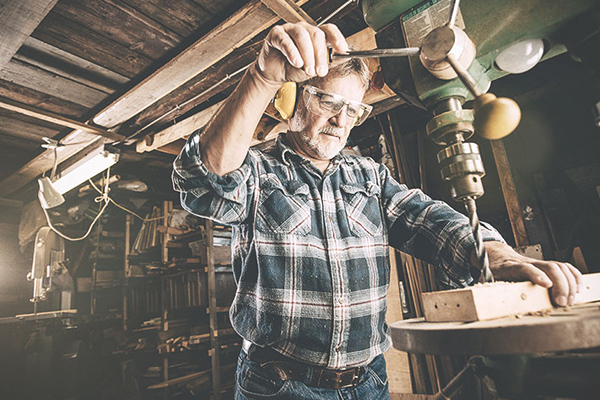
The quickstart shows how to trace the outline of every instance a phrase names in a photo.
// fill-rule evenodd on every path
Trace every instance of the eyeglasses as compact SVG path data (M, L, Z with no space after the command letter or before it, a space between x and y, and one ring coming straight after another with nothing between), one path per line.
M338 115L346 106L346 113L348 117L347 125L357 126L363 123L367 118L372 110L372 106L356 101L348 100L340 95L322 90L306 84L303 88L303 99L308 109L315 114L328 118Z

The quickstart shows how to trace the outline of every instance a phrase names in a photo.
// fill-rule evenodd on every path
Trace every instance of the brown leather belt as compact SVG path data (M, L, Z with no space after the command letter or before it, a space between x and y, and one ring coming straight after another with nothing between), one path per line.
M358 367L340 370L330 369L305 364L289 358L268 347L263 348L255 345L245 345L244 348L250 361L260 363L262 368L281 380L291 380L304 382L307 386L331 389L340 389L354 386L360 382L365 372L364 367Z

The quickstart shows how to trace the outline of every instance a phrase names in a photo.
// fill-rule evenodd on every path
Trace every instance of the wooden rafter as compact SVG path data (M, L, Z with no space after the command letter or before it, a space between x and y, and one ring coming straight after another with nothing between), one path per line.
M291 0L261 0L266 6L288 23L307 22L313 25L316 25L316 22L303 10Z

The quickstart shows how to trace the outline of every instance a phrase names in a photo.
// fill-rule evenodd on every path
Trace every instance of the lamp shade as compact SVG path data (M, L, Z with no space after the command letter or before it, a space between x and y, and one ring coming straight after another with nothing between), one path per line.
M49 177L43 177L38 179L39 187L38 196L41 206L45 209L49 209L61 205L65 200L63 196L55 189Z

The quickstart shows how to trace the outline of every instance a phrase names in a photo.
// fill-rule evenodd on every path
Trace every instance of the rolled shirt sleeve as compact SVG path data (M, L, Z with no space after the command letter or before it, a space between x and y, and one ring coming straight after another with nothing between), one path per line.
M207 218L227 225L237 225L243 222L248 216L249 204L252 204L252 196L254 195L251 163L253 156L249 153L241 167L231 172L221 176L209 171L201 159L199 144L200 131L196 131L190 137L179 155L174 162L172 178L174 190L180 193L181 203L183 208L193 214Z

